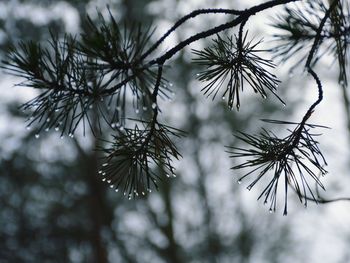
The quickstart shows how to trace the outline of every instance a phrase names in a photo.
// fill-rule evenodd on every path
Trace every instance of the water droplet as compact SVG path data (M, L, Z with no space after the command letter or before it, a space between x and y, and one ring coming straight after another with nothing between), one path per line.
M26 129L29 130L31 129L31 126L27 126Z
M122 126L121 125L119 129L122 131L124 130L124 127Z
M116 187L115 192L118 192L120 190L117 188Z
M62 135L61 134L60 139L63 139L65 137Z
M108 166L108 163L103 163L102 165L103 167Z
M98 172L99 174L103 174L101 173L104 171L100 170Z
M266 99L268 97L264 94L261 95L263 99Z
M102 103L104 100L102 96L100 100Z
M92 109L93 107L93 105L91 103L89 106L89 109Z
M269 210L269 213L273 213L273 209L271 207Z
M225 100L225 96L222 96L222 100Z
M142 195L145 195L145 192L142 191Z
M107 180L107 183L111 183L111 180Z
M139 114L139 109L136 109L135 112L137 114Z
M248 186L247 189L250 191L252 188L252 186Z
M165 174L167 175L165 176L169 178L171 176L169 174Z
M242 180L240 179L236 182L239 184L243 183L242 182Z
M202 74L199 73L197 73L196 76L198 77Z
M111 127L114 128L116 127L116 124L115 123L111 123Z
M88 84L87 85L90 87L92 87L93 83L90 81L86 83Z
M131 195L129 195L128 198L128 200L131 200Z
M49 130L49 128L47 128L46 127L45 132L48 132Z
M156 109L157 108L157 104L156 103L152 103L152 109Z
M103 176L106 175L106 172L103 172L102 174Z
M176 176L174 173L173 175L174 179Z
M37 139L41 136L39 134L35 134L35 138Z
M102 180L103 182L106 181L106 178L103 178Z
M169 85L171 87L173 87L173 83L170 82Z
M288 75L289 78L292 78L294 76L294 72L292 71L290 71Z
M144 110L142 111L147 111L147 107L145 106L144 105L142 109Z
M59 131L59 127L55 127L55 131Z
M50 118L48 118L47 117L46 122L50 122Z
M55 109L55 112L58 112L59 110L60 109Z
M125 197L126 193L126 192L124 192L123 194Z
M148 189L148 192L151 193L153 191L150 189Z
M115 185L110 185L110 188L113 188L114 186Z

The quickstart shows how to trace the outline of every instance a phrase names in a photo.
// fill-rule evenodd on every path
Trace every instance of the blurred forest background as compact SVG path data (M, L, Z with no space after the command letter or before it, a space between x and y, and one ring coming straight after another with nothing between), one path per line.
M39 139L35 138L35 128L26 130L26 115L17 108L34 95L33 90L12 86L20 81L0 71L0 227L0 263L28 262L49 262L95 263L116 262L167 262L171 263L188 262L285 262L311 262L350 263L350 203L342 202L325 205L312 204L305 210L295 197L291 202L288 217L282 217L281 207L276 214L270 214L267 207L256 201L260 189L249 191L235 182L239 176L230 170L233 164L225 152L224 145L235 144L232 132L242 130L258 133L261 125L260 118L298 120L315 96L312 85L305 85L309 80L305 75L298 79L288 75L287 67L279 67L278 74L283 82L278 91L288 104L285 108L273 99L262 101L254 97L244 96L240 112L228 110L221 101L206 99L200 92L201 84L195 80L196 69L191 63L191 49L187 48L171 62L166 74L173 85L175 95L172 101L164 101L165 111L162 117L170 125L188 132L186 139L177 142L183 157L177 164L177 178L161 183L159 192L153 192L147 197L129 201L124 196L109 189L98 174L99 156L94 150L99 142L91 135L60 138L60 132L50 131L41 133ZM263 1L155 0L67 0L63 1L37 0L0 0L0 57L4 56L10 42L22 40L45 41L49 35L49 28L56 32L78 34L87 13L97 19L96 9L107 15L107 3L118 21L128 20L156 26L155 37L160 36L177 19L194 9L208 7L244 8ZM323 150L330 165L328 169L330 173L323 181L327 188L326 197L350 196L349 150L349 134L346 123L348 110L343 98L350 92L342 89L331 79L336 79L336 67L332 73L328 66L320 69L326 89L326 99L314 118L315 123L332 127L331 131L326 131L321 140ZM198 18L187 23L162 46L163 51L171 47L171 41L179 41L210 24L227 18L217 15ZM249 22L250 32L268 40L270 13ZM208 39L197 43L190 48L204 47Z

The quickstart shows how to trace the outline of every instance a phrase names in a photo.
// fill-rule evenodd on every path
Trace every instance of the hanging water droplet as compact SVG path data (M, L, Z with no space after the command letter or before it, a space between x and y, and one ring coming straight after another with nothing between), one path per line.
M222 96L222 100L225 100L225 96Z
M117 188L116 187L115 192L118 192L120 190Z
M169 85L171 87L173 87L173 83L170 82Z
M116 124L115 123L111 123L111 127L114 128L116 127Z
M103 174L101 173L104 171L100 170L98 172L99 174Z
M103 176L106 175L106 172L103 172L102 174Z
M131 195L129 195L128 198L128 200L131 200Z
M47 117L46 122L50 122L50 118L48 118Z
M148 189L148 192L151 193L153 191L150 189Z
M173 174L173 177L176 178L176 176L177 175Z
M41 136L39 134L35 134L35 138L37 139Z
M93 105L91 103L89 106L89 109L92 109L93 107Z
M111 183L111 180L107 180L107 183Z
M252 186L249 185L247 188L250 192L251 188L252 190Z
M152 109L156 109L157 108L157 104L156 103L152 103Z
M271 207L269 210L269 213L273 213L273 209Z
M145 106L144 105L142 109L144 110L142 111L147 111L147 107Z
M29 130L31 129L31 126L27 126L26 129Z
M62 135L61 134L60 139L63 139L65 137Z
M126 192L124 192L123 194L125 197L126 193Z
M135 112L137 114L139 114L139 109L136 109Z
M49 128L47 128L46 127L45 132L48 132L49 130Z
M110 185L110 188L113 188L114 186L115 185Z
M242 182L242 180L240 179L236 182L239 184L243 183Z
M102 165L103 167L108 166L108 163L103 163Z
M167 175L165 176L169 178L171 176L169 174L165 174Z
M264 94L261 95L263 99L266 99L268 97Z
M93 85L93 84L90 80L88 83L87 81L87 86L92 87Z
M103 178L102 180L103 182L106 181L106 178Z
M198 77L202 74L199 73L197 73L196 76Z
M122 127L121 125L119 129L121 130L119 131L121 131L125 130L124 129L123 125Z
M292 71L290 71L288 75L289 78L292 78L294 76L294 72Z
M55 109L55 112L58 112L59 110L60 109Z
M145 192L142 191L142 195L145 195Z
M59 131L59 127L55 127L55 131Z
M103 102L104 100L103 96L102 98L101 96L100 101Z

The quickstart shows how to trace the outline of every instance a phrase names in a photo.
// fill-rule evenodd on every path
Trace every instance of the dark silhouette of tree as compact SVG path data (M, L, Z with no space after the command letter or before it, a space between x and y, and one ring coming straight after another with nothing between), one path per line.
M282 183L285 190L285 215L287 211L287 191L290 187L306 206L308 200L321 203L332 202L338 199L324 200L318 195L318 187L323 187L319 177L325 174L325 160L318 146L316 130L326 127L307 122L322 99L323 86L315 68L325 51L336 57L339 65L339 83L344 89L347 84L347 54L349 27L349 4L344 1L334 1L329 5L319 1L280 1L268 2L243 10L221 9L202 9L194 11L174 23L173 27L158 39L154 40L152 27L145 27L135 24L121 23L115 19L111 10L107 17L99 13L97 21L87 16L80 36L61 36L51 29L49 42L21 41L9 49L2 67L8 72L25 80L20 85L33 88L40 91L39 95L21 107L29 115L28 124L32 131L31 137L39 137L44 142L50 131L58 130L61 136L71 136L74 148L78 153L77 163L70 164L77 169L77 177L61 179L60 186L68 189L69 185L83 188L82 193L73 204L56 204L51 209L52 224L58 224L51 235L58 238L52 249L59 249L68 261L68 249L78 244L87 247L81 255L85 261L98 262L108 262L108 249L105 244L116 246L120 258L126 262L143 262L139 253L133 253L133 249L151 251L166 262L185 262L203 255L202 261L215 262L232 254L231 248L237 243L240 253L233 254L239 262L248 261L259 236L249 225L242 225L240 233L229 242L222 242L222 234L215 226L215 212L210 204L210 194L205 184L206 176L200 179L196 190L203 200L205 227L205 242L191 248L180 242L176 236L173 202L176 183L167 179L175 176L174 160L181 157L181 148L176 145L184 138L186 127L171 127L159 115L167 110L162 101L172 98L173 86L167 79L171 73L168 67L188 44L209 37L214 37L212 44L202 50L193 50L193 61L199 68L198 79L204 83L203 91L206 96L221 97L230 110L246 107L241 94L249 88L264 99L271 96L284 104L278 88L280 81L274 73L275 63L297 57L301 59L293 67L303 67L314 80L319 96L316 102L309 108L300 122L266 120L267 124L288 126L289 135L281 138L265 128L261 134L236 133L235 138L251 146L228 146L227 150L233 158L244 158L243 163L235 165L234 169L251 169L242 177L236 179L240 182L248 176L255 178L248 186L250 190L258 181L269 180L260 197L270 204L271 212L276 209L278 183ZM129 231L107 234L113 224L116 229L125 228L125 221L113 222L111 202L117 202L103 188L104 182L130 199L137 198L131 206L147 203L151 191L160 185L159 194L166 219L159 218L159 212L149 206L143 208L146 215L168 242L166 246L159 245L148 236L143 241ZM283 33L276 35L276 46L270 50L260 50L261 41L254 41L248 32L246 23L252 17L263 11L278 6L286 6L284 11L273 24ZM172 34L181 30L190 19L209 14L224 14L229 18L228 22L208 28L189 37L164 52L159 51L161 43ZM64 220L65 214L76 209L84 209L79 217L81 224L70 226L69 231L64 226L71 224ZM76 135L80 132L89 136L92 132L91 147L87 150ZM28 237L25 220L27 210L19 208L19 219L23 220L21 235ZM6 171L17 168L17 156L13 156L2 168ZM187 131L187 136L196 138L201 127L199 120L189 115L190 121L198 126L197 132ZM69 243L59 245L59 238L68 235L70 230L72 235ZM228 30L238 27L237 36L228 36ZM245 214L237 208L243 223L248 220ZM36 254L42 256L48 253L47 261L51 253L44 249ZM289 5L290 2L300 2L303 7ZM275 55L274 59L267 58L269 52ZM200 163L198 152L193 155ZM317 184L315 193L311 181ZM60 205L67 206L63 214ZM56 217L62 217L61 221L54 222ZM188 251L193 249L195 257ZM11 255L0 255L7 259ZM29 157L26 153L21 158ZM32 225L27 229L33 231Z

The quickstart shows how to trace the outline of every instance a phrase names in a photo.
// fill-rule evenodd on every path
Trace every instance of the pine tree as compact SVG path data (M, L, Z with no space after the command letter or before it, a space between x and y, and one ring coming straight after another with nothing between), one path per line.
M273 95L280 103L285 103L278 94L279 78L273 73L277 62L285 62L296 57L300 58L290 69L301 68L313 79L318 92L318 98L309 108L299 122L264 120L271 125L283 125L288 127L289 136L281 138L265 128L258 136L236 131L236 137L247 145L226 147L231 158L242 158L243 162L232 169L249 169L245 175L237 180L241 182L250 176L254 180L247 186L249 190L260 181L269 181L259 197L270 204L270 211L276 210L278 184L284 184L284 214L287 214L287 194L289 189L295 192L302 203L306 206L309 200L321 203L335 201L321 199L313 189L311 182L324 189L320 177L326 174L326 161L317 141L318 131L327 127L307 122L323 99L322 79L317 73L315 67L326 53L336 58L339 66L338 83L343 87L347 87L350 6L346 0L335 0L330 2L301 0L272 0L244 10L222 9L201 9L193 11L180 19L155 42L152 27L117 22L111 11L106 18L99 12L98 24L87 16L83 32L78 36L58 36L51 32L51 38L47 43L21 42L12 46L1 66L11 74L24 79L19 85L33 88L41 91L40 95L22 105L22 109L29 114L28 125L36 130L36 138L42 131L57 130L63 135L73 136L81 129L84 135L88 129L105 143L97 149L105 154L99 171L102 180L107 182L115 191L120 191L130 199L145 195L157 188L159 181L176 176L173 161L182 157L175 143L187 133L160 121L159 114L167 109L160 108L159 100L172 98L173 88L165 76L172 57L194 42L204 38L213 37L212 44L202 50L193 50L193 63L202 69L197 75L199 81L203 82L203 94L213 99L220 95L231 111L245 106L240 96L243 91L250 89L264 99ZM274 47L268 50L260 49L261 41L254 41L248 32L246 22L262 11L284 5L284 11L274 20L274 26L282 32L274 36L276 40ZM208 28L189 37L163 53L159 51L160 44L190 19L210 14L224 14L229 18L228 22ZM114 135L108 140L101 134L106 125ZM229 31L237 27L237 35L229 36ZM268 58L268 53L273 54L273 59Z

